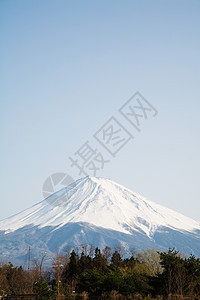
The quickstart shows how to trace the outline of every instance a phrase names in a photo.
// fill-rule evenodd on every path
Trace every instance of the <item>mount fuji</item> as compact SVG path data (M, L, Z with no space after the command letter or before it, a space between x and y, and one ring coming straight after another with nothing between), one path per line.
M32 207L21 212L4 220L0 221L0 260L5 262L10 261L16 264L25 264L27 260L27 252L30 245L32 259L40 256L44 250L51 257L55 251L61 251L68 245L74 247L83 244L91 244L102 249L106 246L114 247L120 245L125 249L127 253L133 248L140 250L144 248L154 248L160 250L166 250L170 247L180 251L188 255L192 253L196 256L200 256L200 223L179 213L150 201L117 183L108 179L91 177L89 176L78 180L50 196Z

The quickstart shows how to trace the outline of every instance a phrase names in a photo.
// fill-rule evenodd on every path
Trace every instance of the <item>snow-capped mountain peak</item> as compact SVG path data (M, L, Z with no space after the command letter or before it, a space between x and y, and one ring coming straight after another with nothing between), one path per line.
M82 222L91 224L98 227L113 230L127 234L132 234L133 231L146 234L149 238L161 226L180 231L186 231L193 232L200 229L200 223L172 210L150 201L115 182L111 180L102 178L97 178L89 176L81 179L53 194L41 202L28 209L16 215L6 219L0 222L0 230L4 230L8 233L31 224L40 228L47 226L51 226L57 229L69 223L78 223Z

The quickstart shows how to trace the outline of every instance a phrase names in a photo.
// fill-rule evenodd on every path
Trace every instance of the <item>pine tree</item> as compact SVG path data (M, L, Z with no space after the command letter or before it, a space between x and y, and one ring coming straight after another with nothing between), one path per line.
M116 266L121 267L122 265L122 259L118 251L116 250L113 254L111 260L112 264Z

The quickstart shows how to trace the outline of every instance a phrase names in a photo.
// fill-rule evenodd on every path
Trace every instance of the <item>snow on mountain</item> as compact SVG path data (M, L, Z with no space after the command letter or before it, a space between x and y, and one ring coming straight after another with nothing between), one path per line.
M174 246L187 252L197 253L200 243L200 222L195 221L181 214L150 201L126 188L108 179L89 177L85 177L64 188L50 196L43 201L15 215L4 220L0 221L0 258L2 253L6 258L9 254L9 250L6 245L9 243L10 247L16 249L16 256L23 252L23 248L34 242L34 247L40 249L45 249L53 251L55 247L61 248L67 243L81 244L82 243L96 243L95 246L102 246L108 244L111 246L118 242L128 246L133 246L137 248L150 247L164 248Z
M77 181L73 184L53 194L45 200L22 212L16 215L6 219L0 222L0 229L6 231L6 233L10 232L30 224L37 225L40 227L49 226L62 226L70 222L74 223L85 222L92 224L96 226L114 230L129 234L131 234L132 230L139 231L143 231L149 238L159 226L164 226L181 231L189 231L200 230L200 223L172 210L152 202L122 186L108 179L90 177L86 177Z

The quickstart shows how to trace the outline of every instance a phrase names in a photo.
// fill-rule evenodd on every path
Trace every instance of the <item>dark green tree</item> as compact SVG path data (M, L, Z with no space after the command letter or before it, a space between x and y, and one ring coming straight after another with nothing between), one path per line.
M95 255L92 261L92 265L94 269L95 268L101 271L105 271L105 270L107 266L107 262L105 257L101 252L99 248L96 248L95 251Z
M87 270L85 273L82 273L79 278L78 289L80 291L85 291L92 295L99 295L102 293L104 285L104 280L105 276L104 276L103 272L95 268Z
M122 265L122 259L120 253L116 250L113 254L111 259L111 263L116 266L121 267Z
M92 267L92 263L91 263L92 261L90 256L88 255L86 256L83 251L82 253L78 263L79 264L80 272L84 272L86 270L91 268Z
M80 270L79 268L78 257L74 250L73 250L70 256L70 261L68 265L68 275L69 279L73 279L77 278L78 275Z
M107 267L107 269L105 273L105 277L103 286L105 290L106 291L110 291L114 290L116 291L120 291L123 284L123 276L119 268L116 266L112 264L111 265Z
M181 257L179 252L173 249L169 249L168 252L164 252L160 253L161 264L163 269L163 271L161 275L161 277L163 284L163 288L162 292L168 294L166 295L173 294L177 294L181 295L185 294L188 281L186 266L186 260Z
M38 299L49 299L51 297L52 293L52 292L49 288L48 283L42 279L40 279L40 280L34 283L34 291L38 296L37 300Z

